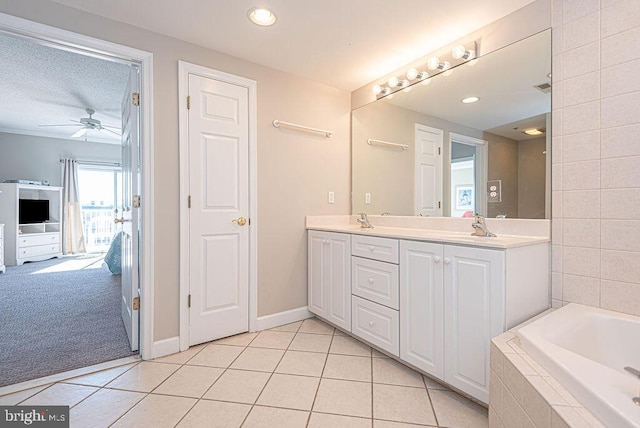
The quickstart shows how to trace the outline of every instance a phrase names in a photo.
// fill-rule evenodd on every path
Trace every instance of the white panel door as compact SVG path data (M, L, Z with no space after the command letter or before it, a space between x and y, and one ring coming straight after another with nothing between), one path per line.
M189 344L193 345L248 331L249 235L249 178L248 159L249 133L248 88L193 74L189 74L189 91L191 106L188 112L189 146L189 183L191 199L189 242L190 293L191 297Z
M489 363L490 339L505 331L504 287L505 281L505 256L504 251L444 245L444 270L445 358L446 364L444 381L483 402L488 404L489 394Z
M444 377L444 352L443 277L443 245L412 241L400 241L400 337L400 358L432 375L441 379Z
M414 177L414 203L416 215L433 216L442 216L442 153L443 132L442 130L415 123L415 154Z
M140 209L133 206L133 196L138 195L141 184L141 175L139 158L140 148L139 128L140 120L139 106L134 106L132 94L139 93L139 68L131 66L129 79L122 104L122 197L121 206L122 236L121 259L121 284L122 296L121 313L132 351L138 350L139 344L139 309L135 309L134 300L139 297L139 237Z

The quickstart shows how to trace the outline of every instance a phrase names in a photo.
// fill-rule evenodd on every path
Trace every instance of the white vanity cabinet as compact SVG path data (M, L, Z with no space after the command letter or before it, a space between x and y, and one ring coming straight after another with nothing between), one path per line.
M310 231L308 235L308 307L309 311L346 330L351 332L351 235L341 233Z
M309 310L319 316L383 351L483 402L488 404L490 369L489 362L490 342L493 337L547 309L549 305L549 244L537 242L528 245L493 248L486 246L371 236L375 229L365 235L309 230Z

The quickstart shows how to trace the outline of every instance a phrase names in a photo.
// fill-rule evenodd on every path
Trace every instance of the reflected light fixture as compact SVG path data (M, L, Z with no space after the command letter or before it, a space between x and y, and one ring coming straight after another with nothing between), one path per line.
M544 135L546 131L546 129L540 128L528 128L530 129L526 129L522 132L524 133L531 136L537 136Z
M390 88L394 88L399 85L399 80L396 76L392 76L388 81L388 85Z
M277 19L275 15L271 10L263 8L253 8L248 11L248 16L251 21L255 24L261 26L269 26L274 25Z
M447 61L440 62L440 61L437 57L433 57L428 60L427 64L427 68L430 70L438 70L442 71L446 70L450 68L451 64Z
M472 97L468 97L461 100L462 103L468 104L477 102L481 98L474 96L470 96Z
M372 88L372 92L376 95L379 95L382 91L382 87L380 85L376 85Z

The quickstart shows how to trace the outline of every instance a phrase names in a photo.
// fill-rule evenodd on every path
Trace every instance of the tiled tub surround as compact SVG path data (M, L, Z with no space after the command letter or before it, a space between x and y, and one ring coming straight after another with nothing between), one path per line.
M256 333L247 333L192 347L187 351L150 361L138 362L6 395L0 395L0 405L70 405L71 427L207 427L350 428L381 428L422 426L456 428L483 428L488 426L487 410L437 383L376 352L366 345L315 319L311 319Z
M489 428L589 428L606 428L589 410L581 405L571 393L524 351L517 333L522 328L555 311L550 310L494 338L491 344L491 371L489 415Z
M618 428L640 428L640 407L631 400L640 393L640 379L624 370L625 366L640 369L640 317L571 303L519 329L518 334L522 348L567 389L605 425Z

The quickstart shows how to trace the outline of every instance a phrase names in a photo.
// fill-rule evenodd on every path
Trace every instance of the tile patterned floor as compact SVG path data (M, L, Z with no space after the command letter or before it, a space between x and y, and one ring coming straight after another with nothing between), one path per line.
M241 427L341 427L396 428L426 426L456 428L488 427L487 410L322 322L315 318L257 333L247 333L191 348L187 351L155 360L135 363L0 397L0 404L54 404L71 406L71 427Z

